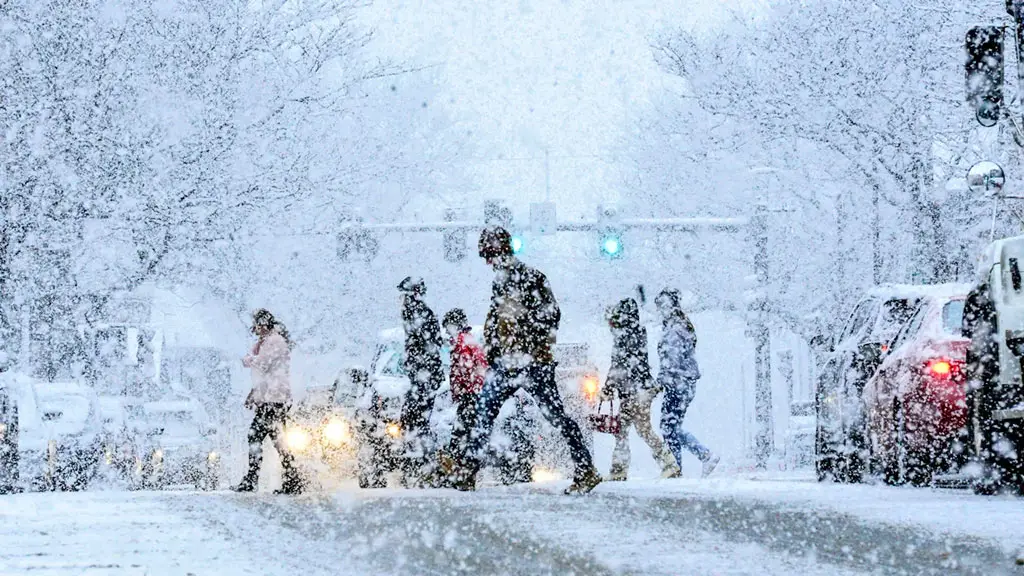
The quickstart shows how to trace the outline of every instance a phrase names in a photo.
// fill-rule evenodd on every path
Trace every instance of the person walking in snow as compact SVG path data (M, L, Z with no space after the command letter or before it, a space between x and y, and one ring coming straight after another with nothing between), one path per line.
M251 369L252 387L245 401L245 407L256 411L248 434L249 464L247 473L235 490L241 492L251 492L257 489L259 471L262 463L262 445L267 436L271 438L280 457L283 470L283 484L278 493L297 494L302 491L303 483L295 466L293 457L284 444L283 430L291 401L290 366L290 354L291 342L286 328L266 309L258 309L253 316L252 332L258 339L250 353L242 359L243 366Z
M658 382L665 392L661 415L661 427L669 448L681 469L683 448L695 455L702 463L702 478L712 474L720 459L682 426L687 410L695 395L697 382L701 376L695 356L697 337L692 323L682 308L678 290L665 289L656 297L655 303L663 324L663 331L658 346L660 364Z
M465 312L460 309L454 309L445 314L442 325L451 342L449 380L452 397L456 406L456 420L452 433L450 453L464 452L471 432L476 422L476 404L478 395L483 387L487 367L486 358L482 347L473 337Z
M482 232L479 243L479 254L495 271L490 308L484 326L484 345L489 366L488 373L477 403L476 422L467 451L459 455L459 469L455 472L457 489L469 490L475 489L475 479L501 407L518 389L523 388L534 397L543 415L560 432L567 443L575 466L574 481L566 492L580 494L589 492L600 483L601 479L594 466L579 425L566 414L555 380L555 363L552 350L561 316L559 308L546 276L518 260L513 254L511 234L501 227L488 227Z
M426 293L426 286L422 279L407 277L398 286L402 299L402 317L405 336L405 356L404 367L410 381L410 387L404 398L400 419L400 424L405 443L406 457L404 463L405 483L415 485L421 484L430 473L428 464L434 438L428 426L436 395L444 379L441 355L442 342L439 324L435 315L423 299Z
M623 481L627 479L630 461L629 431L632 426L650 448L655 458L662 467L662 477L671 478L680 476L679 465L660 437L653 429L651 418L651 404L659 391L652 377L648 359L648 341L646 329L641 325L639 307L634 299L627 298L608 308L606 317L613 336L613 348L609 372L602 390L603 400L612 401L616 395L620 402L621 426L616 436L609 481Z

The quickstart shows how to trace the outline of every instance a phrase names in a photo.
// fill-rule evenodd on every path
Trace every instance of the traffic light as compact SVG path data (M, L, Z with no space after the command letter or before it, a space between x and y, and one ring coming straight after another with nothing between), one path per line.
M525 242L523 236L520 234L513 234L511 237L511 242L513 253L517 255L520 254L525 246Z
M466 234L466 230L453 229L444 231L443 242L443 251L445 260L449 262L461 262L466 256L467 249ZM457 222L459 214L456 210L450 208L445 210L444 217L445 222Z
M965 37L966 59L965 64L967 101L972 105L979 124L986 127L995 126L999 120L1003 98L1002 90L1004 80L1003 57L1003 28L998 26L977 26L970 29Z
M622 246L621 238L617 232L607 232L602 236L601 243L601 251L606 257L615 258L621 256Z
M611 204L600 204L597 209L597 216L598 228L600 231L600 241L599 246L602 255L608 258L617 258L621 257L623 252L622 229L618 207Z

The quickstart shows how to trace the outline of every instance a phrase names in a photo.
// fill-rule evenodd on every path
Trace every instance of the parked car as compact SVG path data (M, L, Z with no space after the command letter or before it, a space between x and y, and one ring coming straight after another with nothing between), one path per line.
M41 491L64 490L77 491L86 489L95 476L102 452L102 428L95 394L91 389L77 382L33 382L20 387L18 402L19 420L19 472L21 479L29 482L32 489Z
M1024 235L997 240L988 246L980 263L978 276L965 305L964 330L971 340L966 368L968 425L968 444L973 462L968 468L976 492L988 494L1009 490L1024 493L1024 435L1024 383L1021 376L1024 359L1024 282L1021 277L1024 264Z
M819 482L830 479L841 482L860 482L864 474L868 447L863 406L862 391L869 378L873 375L888 352L890 343L900 329L911 317L919 304L930 288L926 286L898 285L872 287L857 304L837 335L828 339L828 351L822 361L817 383L815 399L816 420L815 443L815 467Z
M143 414L143 400L139 398L116 396L100 396L98 402L102 426L102 437L101 441L103 453L100 469L107 479L127 483L130 488L141 484L141 445L139 441L145 430Z
M221 455L214 449L216 429L210 425L200 407L191 401L174 400L143 403L144 430L140 440L142 487L150 489L163 489L172 485L189 484L200 490L214 490L218 486Z
M922 298L912 318L900 331L891 344L891 351L865 387L863 397L866 406L871 467L883 475L886 482L892 484L910 482L916 485L929 485L934 474L959 467L966 452L960 441L966 421L964 363L969 342L962 334L964 300L970 287L963 285L934 286L930 294Z

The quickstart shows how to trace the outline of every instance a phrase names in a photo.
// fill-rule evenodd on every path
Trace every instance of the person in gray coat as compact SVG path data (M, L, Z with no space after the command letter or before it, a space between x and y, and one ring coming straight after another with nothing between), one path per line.
M698 457L702 464L702 477L710 475L720 461L719 457L715 455L694 436L682 427L686 412L695 395L697 382L701 376L695 353L697 340L694 326L682 308L678 290L665 289L654 300L663 323L663 331L658 346L660 364L658 382L665 392L661 413L661 426L664 437L678 464L682 467L682 452L683 448Z

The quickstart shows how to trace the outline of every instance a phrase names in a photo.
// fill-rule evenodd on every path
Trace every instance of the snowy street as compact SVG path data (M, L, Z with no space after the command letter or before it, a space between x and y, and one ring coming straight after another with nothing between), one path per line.
M956 492L822 485L800 480L727 480L711 481L637 481L603 486L587 499L560 496L561 483L483 489L470 495L447 491L360 491L353 488L295 499L266 494L134 493L27 494L5 497L0 512L0 574L720 574L1016 574L1014 542L1024 542L1024 502L984 500Z

